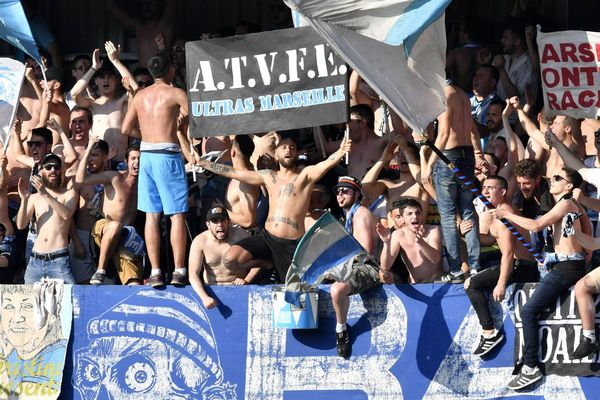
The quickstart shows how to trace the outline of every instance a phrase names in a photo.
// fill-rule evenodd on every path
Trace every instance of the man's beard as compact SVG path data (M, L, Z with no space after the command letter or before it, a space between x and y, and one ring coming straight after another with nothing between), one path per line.
M56 181L52 182L47 178L43 176L42 177L42 181L46 188L51 189L49 190L57 191L61 186L61 176L58 176Z
M282 158L279 162L280 166L281 166L288 169L295 167L296 163L296 161L297 160L293 159Z

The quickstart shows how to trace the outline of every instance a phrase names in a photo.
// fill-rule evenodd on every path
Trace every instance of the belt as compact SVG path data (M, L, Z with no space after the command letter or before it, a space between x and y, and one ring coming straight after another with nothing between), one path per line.
M474 148L471 146L459 146L461 147L457 147L450 149L445 150L444 149L443 154L448 156L448 155L452 156L453 155L473 155L474 153Z
M48 261L52 261L58 258L69 256L69 250L60 250L60 251L48 253L39 253L32 251L31 256L32 257L36 259Z
M513 263L514 268L524 267L531 268L537 268L537 263L533 261L525 260L515 260Z

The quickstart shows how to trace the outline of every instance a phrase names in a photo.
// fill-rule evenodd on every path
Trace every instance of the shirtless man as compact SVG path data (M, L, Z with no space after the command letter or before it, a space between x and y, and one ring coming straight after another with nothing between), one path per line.
M107 8L122 25L125 29L136 32L139 65L146 66L150 58L160 50L155 42L155 38L160 34L163 38L165 47L169 48L173 42L174 36L174 20L177 2L174 0L165 0L161 1L153 0L145 0L141 1L141 8L138 15L132 17L120 7L115 0L107 0Z
M307 232L320 218L326 211L326 208L329 203L330 199L330 190L326 186L321 184L314 185L314 187L310 197L309 204L305 218L305 228Z
M121 128L128 105L128 93L117 98L117 77L112 66L107 64L100 59L100 50L95 48L92 59L92 66L74 86L71 92L78 106L88 108L92 111L93 119L92 135L97 136L109 143L111 150L116 150L116 154L113 159L113 164L123 161L125 150L128 144L128 138L121 134ZM109 41L104 44L109 60L123 78L128 78L130 87L134 92L138 90L138 86L130 72L119 60L120 46L116 47ZM93 76L100 96L96 100L85 96L85 90Z
M256 223L256 210L260 193L260 187L251 185L237 180L230 180L226 192L224 204L232 223L236 224L245 229L250 229L255 227ZM231 153L232 164L233 168L239 170L254 171L254 167L249 160L254 150L254 144L251 138L247 135L238 135L233 142Z
M77 283L88 283L96 270L96 261L93 256L93 252L90 245L91 241L91 233L94 225L102 215L102 202L104 191L104 186L99 184L74 184L79 193L79 206L76 212L74 220L74 224L71 229L71 262L73 275ZM98 140L95 145L88 158L87 169L87 174L97 174L105 170L109 149L108 143L102 140ZM75 169L72 176L75 177L79 164L74 166L70 169Z
M13 273L12 269L13 259L13 253L15 249L15 234L12 222L9 216L8 207L7 184L8 180L7 165L7 155L0 155L0 242L0 270L5 269L0 272L0 283L13 283Z
M381 255L381 268L385 271L389 271L402 250L409 274L410 284L431 282L443 274L441 253L442 241L441 227L423 224L422 207L420 203L414 199L406 198L392 202L391 214L397 229L392 233L381 224L377 224L377 231L383 243L383 247Z
M466 276L461 272L461 259L457 225L457 214L462 221L473 220L474 229L466 233L467 255L468 268L475 274L479 269L480 245L477 218L473 203L474 193L460 185L458 179L445 163L434 154L429 158L427 166L422 176L428 181L435 163L435 171L434 178L437 196L437 202L450 271L440 278L442 282L463 283ZM465 93L460 89L452 85L445 85L444 92L447 103L447 110L438 117L439 125L435 146L468 178L474 179L474 169L476 159L483 160L480 145L480 141L474 121L471 116L471 110L469 101Z
M24 229L35 214L37 226L37 235L25 274L25 284L32 284L45 277L62 279L69 284L74 284L75 281L71 272L68 246L69 242L69 229L77 204L78 195L74 189L63 189L61 176L62 162L59 156L49 153L41 160L40 176L35 175L31 177L31 185L38 191L32 195L29 190L29 182L21 178L18 186L21 203L17 216L17 229Z
M363 191L371 202L375 201L382 193L390 205L391 199L404 198L412 198L418 201L423 209L427 210L430 197L427 193L415 179L410 168L418 167L419 161L419 152L414 144L409 145L402 135L392 132L392 142L386 146L378 161L368 170L362 181L363 187ZM382 179L377 179L383 168L388 165L395 156L398 161L400 166L400 176L398 180ZM394 151L398 145L400 151L396 153ZM424 221L428 215L424 215L423 217Z
M545 133L539 130L523 110L518 97L514 96L509 100L514 109L517 110L520 122L529 136L540 146L549 153L548 158L545 164L546 168L546 176L554 176L564 165L563 161L555 148L548 145L545 139ZM557 115L550 127L551 132L558 137L559 140L573 152L579 156L582 161L585 157L585 146L581 135L580 122L573 118L559 115Z
M73 177L76 173L79 162L86 150L89 142L89 134L92 127L93 119L92 112L88 108L76 106L71 110L70 121L70 140L77 156L78 161L68 170L66 172L66 177Z
M502 331L495 328L486 293L492 290L493 301L500 302L504 299L507 285L517 282L539 282L539 274L536 261L528 251L499 219L493 218L489 229L490 233L496 240L501 253L500 265L494 265L467 279L464 286L467 294L476 312L483 331L479 344L473 354L477 356L484 356L494 349L504 338ZM495 208L500 207L509 212L514 212L507 199L508 183L503 177L497 176L488 178L483 182L482 193ZM525 229L519 228L520 234L526 237Z
M189 260L190 284L198 295L207 309L215 308L217 301L206 292L204 285L225 285L229 284L238 285L244 285L252 282L252 280L260 270L260 268L253 268L249 271L237 270L229 270L223 263L224 255L231 247L235 243L242 239L251 236L245 230L232 226L227 212L223 207L215 206L207 212L207 224L208 230L203 232L196 237L191 244Z
M374 115L372 109L367 105L363 104L360 104L350 107L350 119L348 123L349 135L354 145L349 155L348 174L355 177L362 179L371 167L376 162L386 145L385 140L375 134L374 129Z
M186 93L182 90L169 85L174 74L174 68L165 54L160 53L149 59L148 68L155 80L154 84L137 93L123 122L122 132L127 135L136 135L138 131L136 127L138 123L142 141L140 148L142 153L140 164L138 209L146 213L145 237L148 254L152 269L148 284L154 287L164 286L160 264L160 231L159 226L161 214L169 215L171 220L171 244L173 252L175 270L170 284L184 286L187 280L187 270L185 266L185 257L187 237L185 221L185 214L188 210L188 191L183 159L177 137L178 115L188 116L188 105Z
M325 160L316 165L308 166L301 170L296 166L297 146L290 137L280 140L275 151L275 157L279 165L279 170L240 171L226 165L202 161L198 164L215 173L253 185L264 185L268 191L270 207L264 230L261 234L243 240L231 247L225 255L224 264L228 269L245 268L256 265L256 260L273 261L279 283L284 281L299 240L305 232L304 221L313 187L326 173L336 165L351 148L351 141L347 139L343 140L338 151Z
M542 372L537 365L539 338L538 316L546 308L554 304L559 296L585 275L585 256L583 247L578 243L574 236L562 231L562 221L568 214L581 212L580 208L576 202L571 199L573 189L579 187L582 182L582 178L578 171L564 167L552 177L550 191L556 200L556 205L548 212L536 220L519 216L502 207L496 209L492 211L496 218L504 218L516 225L531 231L538 231L551 225L553 229L554 253L546 253L545 263L552 266L550 272L542 279L533 294L521 309L521 316L523 327L523 360L524 364L517 377L509 383L508 388L515 390L526 388L542 378ZM577 218L573 223L574 230L582 230L585 225Z
M100 248L97 270L90 279L90 283L96 285L104 283L108 260L112 258L121 282L128 285L141 285L143 270L138 263L143 250L143 242L132 226L137 213L138 176L140 153L138 146L131 146L126 150L128 170L124 171L106 171L86 174L89 163L93 154L99 163L105 162L107 157L106 149L97 137L92 137L77 170L75 182L81 185L104 185L104 191L102 209L103 218L94 223L91 234L95 242ZM103 149L99 155L94 154L102 145Z

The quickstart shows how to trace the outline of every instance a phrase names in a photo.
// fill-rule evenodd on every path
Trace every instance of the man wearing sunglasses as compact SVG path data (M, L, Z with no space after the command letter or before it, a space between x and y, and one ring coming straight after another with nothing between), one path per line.
M528 387L542 378L542 373L538 365L538 351L539 341L538 316L546 308L554 304L561 294L585 275L585 254L584 249L577 241L573 235L561 230L563 221L569 214L582 212L576 201L572 200L572 193L574 189L579 187L583 181L581 175L576 171L568 167L564 167L551 178L550 191L556 201L556 205L548 212L536 220L519 216L500 206L490 212L498 219L504 218L515 225L531 231L537 232L546 227L552 226L553 234L554 252L545 254L545 264L551 271L542 278L534 293L521 309L521 315L523 327L523 366L517 376L508 385L509 389L518 390ZM575 230L584 231L589 222L585 214L581 218L575 220L572 225Z
M37 229L37 235L25 273L25 284L32 284L45 277L63 279L65 283L75 284L71 270L69 252L69 229L78 201L78 195L75 190L62 188L62 161L60 157L50 152L41 160L39 176L35 175L31 177L31 185L37 193L31 193L28 181L21 178L18 186L21 202L16 221L18 229L24 229L35 214Z

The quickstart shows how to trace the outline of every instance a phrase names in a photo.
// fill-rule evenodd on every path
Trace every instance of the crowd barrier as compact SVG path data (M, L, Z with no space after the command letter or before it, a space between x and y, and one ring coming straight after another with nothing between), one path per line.
M349 318L353 354L348 361L337 356L335 346L335 317L327 286L321 287L318 304L319 328L310 330L287 330L272 327L273 292L270 286L219 287L209 288L221 305L216 309L206 310L190 287L156 290L144 287L91 286L74 286L72 291L74 316L61 396L65 399L229 399L294 400L298 399L353 400L444 399L540 398L561 400L600 398L600 380L596 378L550 375L531 391L516 393L505 388L513 372L515 326L511 303L512 289L508 300L493 307L499 327L502 322L507 340L486 360L473 356L481 331L476 315L460 285L423 284L386 286L352 297ZM541 354L550 361L560 355L558 349L556 354ZM553 351L551 344L543 352Z

